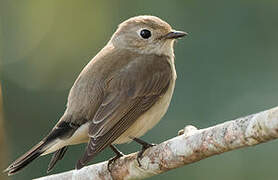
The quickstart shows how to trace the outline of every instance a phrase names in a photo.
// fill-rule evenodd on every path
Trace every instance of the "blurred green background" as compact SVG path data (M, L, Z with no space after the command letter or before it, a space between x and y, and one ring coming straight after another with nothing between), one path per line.
M6 165L29 149L48 133L64 111L68 92L74 81L82 69L107 42L119 23L134 15L148 14L155 15L165 20L177 30L183 30L189 33L188 37L178 42L175 49L178 78L174 95L171 105L167 114L157 126L142 138L148 141L158 143L177 135L178 130L189 124L203 128L242 116L261 111L278 105L278 0L212 0L208 1L200 0L167 0L139 1L121 0L106 1L84 0L79 1L71 0L29 0L25 1L5 0L0 0L0 77L3 95L4 121L9 152L8 157L8 162L0 162ZM249 179L256 180L269 180L277 178L278 142L273 141L255 147L242 149L220 155L150 178L154 180L181 179L210 179L241 180ZM51 156L45 156L35 161L19 174L15 175L11 179L25 180L46 175L46 169ZM84 152L84 145L77 145L70 148L62 161L58 163L53 173L63 172L74 168L75 163ZM117 146L125 153L129 153L139 150L139 146L134 143ZM106 160L113 156L112 152L108 149L95 158L94 163Z

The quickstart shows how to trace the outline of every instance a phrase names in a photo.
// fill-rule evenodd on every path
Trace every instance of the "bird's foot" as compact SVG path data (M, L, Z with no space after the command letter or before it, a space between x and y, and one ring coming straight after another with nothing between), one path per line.
M134 141L142 145L142 148L137 155L137 161L139 165L140 168L141 164L140 159L141 159L143 154L145 151L146 150L151 147L158 145L156 144L152 144L144 141L138 138L133 138Z
M108 160L108 164L107 167L109 172L111 173L112 169L111 171L111 166L115 161L125 155L120 151L113 145L110 145L110 147L112 150L112 151L117 155L112 158Z

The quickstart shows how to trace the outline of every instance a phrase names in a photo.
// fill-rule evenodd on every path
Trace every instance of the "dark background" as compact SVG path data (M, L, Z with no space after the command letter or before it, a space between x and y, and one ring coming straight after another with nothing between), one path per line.
M90 60L107 42L119 23L133 16L145 14L155 15L165 20L176 29L185 31L189 33L188 37L178 42L175 47L176 61L176 67L178 75L175 92L168 113L157 126L142 138L148 141L158 143L177 135L178 130L189 124L204 128L242 116L261 111L278 105L278 1L272 0L212 0L208 1L194 0L170 0L138 1L122 0L105 1L83 0L79 1L71 0L35 0L29 1L0 0L0 78L2 87L6 134L9 149L8 162L0 162L7 165L34 145L53 127L65 109L67 95L71 86L82 69ZM278 142L274 141L254 147L237 150L220 155L150 178L154 180L181 179L210 179L241 180L249 179L256 180L277 178ZM14 179L25 180L46 175L47 165L51 156L45 156L32 163L22 172L12 177ZM84 145L77 145L70 148L63 160L58 163L53 173L61 172L73 169L76 162L84 151ZM134 143L117 146L125 153L129 153L139 150L139 146ZM95 163L109 159L114 154L109 150L105 150L91 163Z

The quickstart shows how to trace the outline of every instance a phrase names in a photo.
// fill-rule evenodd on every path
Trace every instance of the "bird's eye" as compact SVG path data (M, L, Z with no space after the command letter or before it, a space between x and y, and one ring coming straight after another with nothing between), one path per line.
M145 29L141 30L140 34L142 38L147 39L150 37L151 37L151 32L149 31L150 30Z

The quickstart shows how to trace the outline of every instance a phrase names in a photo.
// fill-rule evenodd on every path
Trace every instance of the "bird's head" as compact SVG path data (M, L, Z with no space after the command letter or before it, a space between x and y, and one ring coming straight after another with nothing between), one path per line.
M171 55L173 54L173 44L175 39L185 36L187 33L180 31L173 30L171 26L167 23L159 18L154 16L137 16L129 19L120 24L118 28L111 38L110 43L112 43L115 48L123 48L137 51L137 52L141 53L150 54L148 53Z

